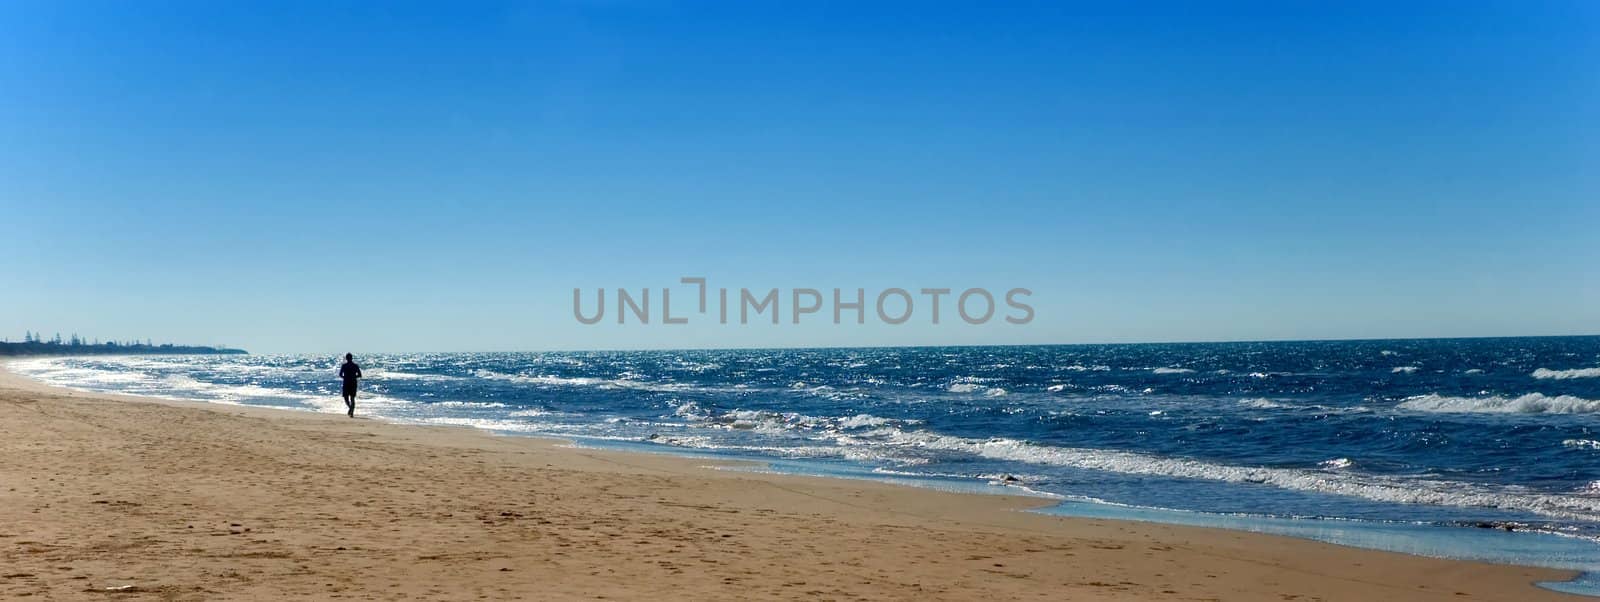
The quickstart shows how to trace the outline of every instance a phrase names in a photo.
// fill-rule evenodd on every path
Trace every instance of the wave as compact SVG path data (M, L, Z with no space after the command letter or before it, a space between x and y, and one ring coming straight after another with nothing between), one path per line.
M976 378L976 376L962 376L951 383L944 391L955 392L959 394L968 394L968 392L980 392L986 397L1003 397L1007 391L1001 387L988 386L983 383L993 383L998 380L994 378Z
M1046 446L1008 438L972 439L943 435L926 431L897 431L887 434L888 444L966 453L984 458L1118 473L1265 485L1283 489L1341 495L1388 502L1518 510L1555 517L1593 521L1600 520L1600 500L1557 495L1507 492L1465 482L1399 478L1357 474L1340 471L1235 466L1177 457L1164 457L1124 451ZM1335 464L1325 468L1344 468Z
M1600 450L1600 441L1585 439L1567 439L1562 442L1563 447L1578 449L1585 449Z
M1354 462L1348 458L1341 457L1328 460L1319 463L1319 466L1331 470L1345 469L1354 465Z
M875 460L879 458L865 457L860 450L837 447L809 446L751 445L730 443L704 436L652 435L644 439L646 442L676 447L721 452L746 453L776 455L789 458L842 458L852 460Z
M1158 375L1179 374L1187 374L1195 372L1193 369L1183 368L1160 367L1154 369L1153 373Z
M1250 398L1239 400L1239 405L1252 408L1261 409L1290 409L1295 407L1265 398Z
M891 419L879 417L864 413L838 420L837 425L841 428L848 429L874 427L884 426L893 422Z
M564 416L569 414L562 412L558 412L535 408L524 409L512 411L505 415L512 417L532 417L555 416Z
M1363 414L1373 412L1371 408L1364 406L1333 406L1321 404L1299 405L1294 405L1265 398L1246 398L1238 401L1238 405L1248 408L1267 410L1288 410L1311 411L1324 414Z
M1600 367L1594 368L1586 368L1559 370L1552 370L1544 368L1539 368L1532 372L1531 377L1538 379L1562 379L1585 378L1600 378Z
M406 380L432 382L441 382L459 380L461 377L447 375L431 374L423 374L394 371L380 370L368 371L367 377L372 379L383 380Z
M426 424L436 425L472 427L485 430L531 434L539 434L551 431L550 425L509 420L484 418L448 417L429 417L416 421Z
M1569 395L1549 396L1539 393L1532 393L1512 398L1500 396L1478 397L1457 397L1428 394L1406 398L1397 407L1413 411L1447 413L1512 413L1535 414L1583 414L1600 413L1600 401L1585 399Z
M489 370L480 369L473 372L474 376L484 379L544 386L577 387L597 387L607 389L629 389L659 392L675 392L693 389L692 385L681 383L655 383L639 381L629 378L608 379L592 377L564 377L544 375L532 375L507 374Z
M1417 366L1401 366L1392 368L1391 373L1398 374L1404 373L1405 374L1411 374L1417 372L1420 368Z
M532 384L566 386L590 386L602 383L603 379L582 377L531 376L502 373L490 370L480 369L473 372L474 376L484 379L510 382L522 384Z
M793 429L835 431L844 431L879 428L918 423L920 421L885 418L864 413L843 417L821 417L792 412L737 409L721 412L706 409L698 403L690 401L678 404L674 411L675 416L694 422L738 429Z
M985 459L1116 473L1270 486L1282 489L1340 495L1385 502L1519 510L1555 517L1593 521L1600 520L1600 499L1509 491L1472 483L1370 475L1350 471L1356 462L1342 457L1326 460L1314 468L1251 467L1127 451L1049 446L1011 438L968 438L908 427L915 423L864 415L845 418L816 417L793 413L750 410L711 412L690 401L677 406L677 414L694 422L725 428L820 432L815 445L785 446L750 446L698 436L654 436L651 441L682 447L737 451L767 451L790 457L834 457L912 465L928 462L928 451L963 454Z
M426 405L435 407L458 408L487 409L496 409L510 407L506 404L501 402L450 401L440 401L438 402L426 402Z

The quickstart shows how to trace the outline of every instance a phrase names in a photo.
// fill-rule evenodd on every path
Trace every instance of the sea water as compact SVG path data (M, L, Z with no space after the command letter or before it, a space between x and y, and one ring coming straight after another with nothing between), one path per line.
M499 433L559 436L587 445L757 460L769 470L888 481L949 489L1038 495L1056 500L1045 512L1202 525L1282 534L1395 551L1600 572L1600 337L984 347L496 353L364 354L359 414L398 422L470 426ZM88 390L342 413L336 357L318 355L29 358L9 363L10 370L53 384ZM1600 595L1600 579L1587 574L1578 580L1548 587Z

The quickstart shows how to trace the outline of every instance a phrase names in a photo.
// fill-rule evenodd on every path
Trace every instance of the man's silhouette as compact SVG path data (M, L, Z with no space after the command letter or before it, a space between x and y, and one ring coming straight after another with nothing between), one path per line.
M348 416L353 418L354 414L358 380L363 376L359 365L354 362L352 354L348 353L345 356L345 363L340 366L338 374L343 380L343 399L348 408Z

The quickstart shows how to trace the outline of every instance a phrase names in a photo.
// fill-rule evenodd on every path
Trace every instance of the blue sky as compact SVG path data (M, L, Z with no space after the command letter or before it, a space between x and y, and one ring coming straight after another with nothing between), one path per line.
M1574 334L1600 333L1600 169L1600 8L1591 2L1273 3L292 3L7 2L0 8L0 334L19 339L25 329L235 345L263 352L298 352L1020 343ZM1031 288L1033 323L852 325L582 325L572 318L571 289L669 287L686 275L737 288Z

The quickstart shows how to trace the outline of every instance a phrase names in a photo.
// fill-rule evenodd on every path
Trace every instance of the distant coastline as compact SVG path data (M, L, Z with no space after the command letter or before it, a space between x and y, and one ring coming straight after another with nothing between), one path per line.
M114 342L90 344L81 343L75 344L46 341L31 342L0 342L0 356L85 355L226 355L248 354L246 350L222 347L164 344L136 343L118 343Z

